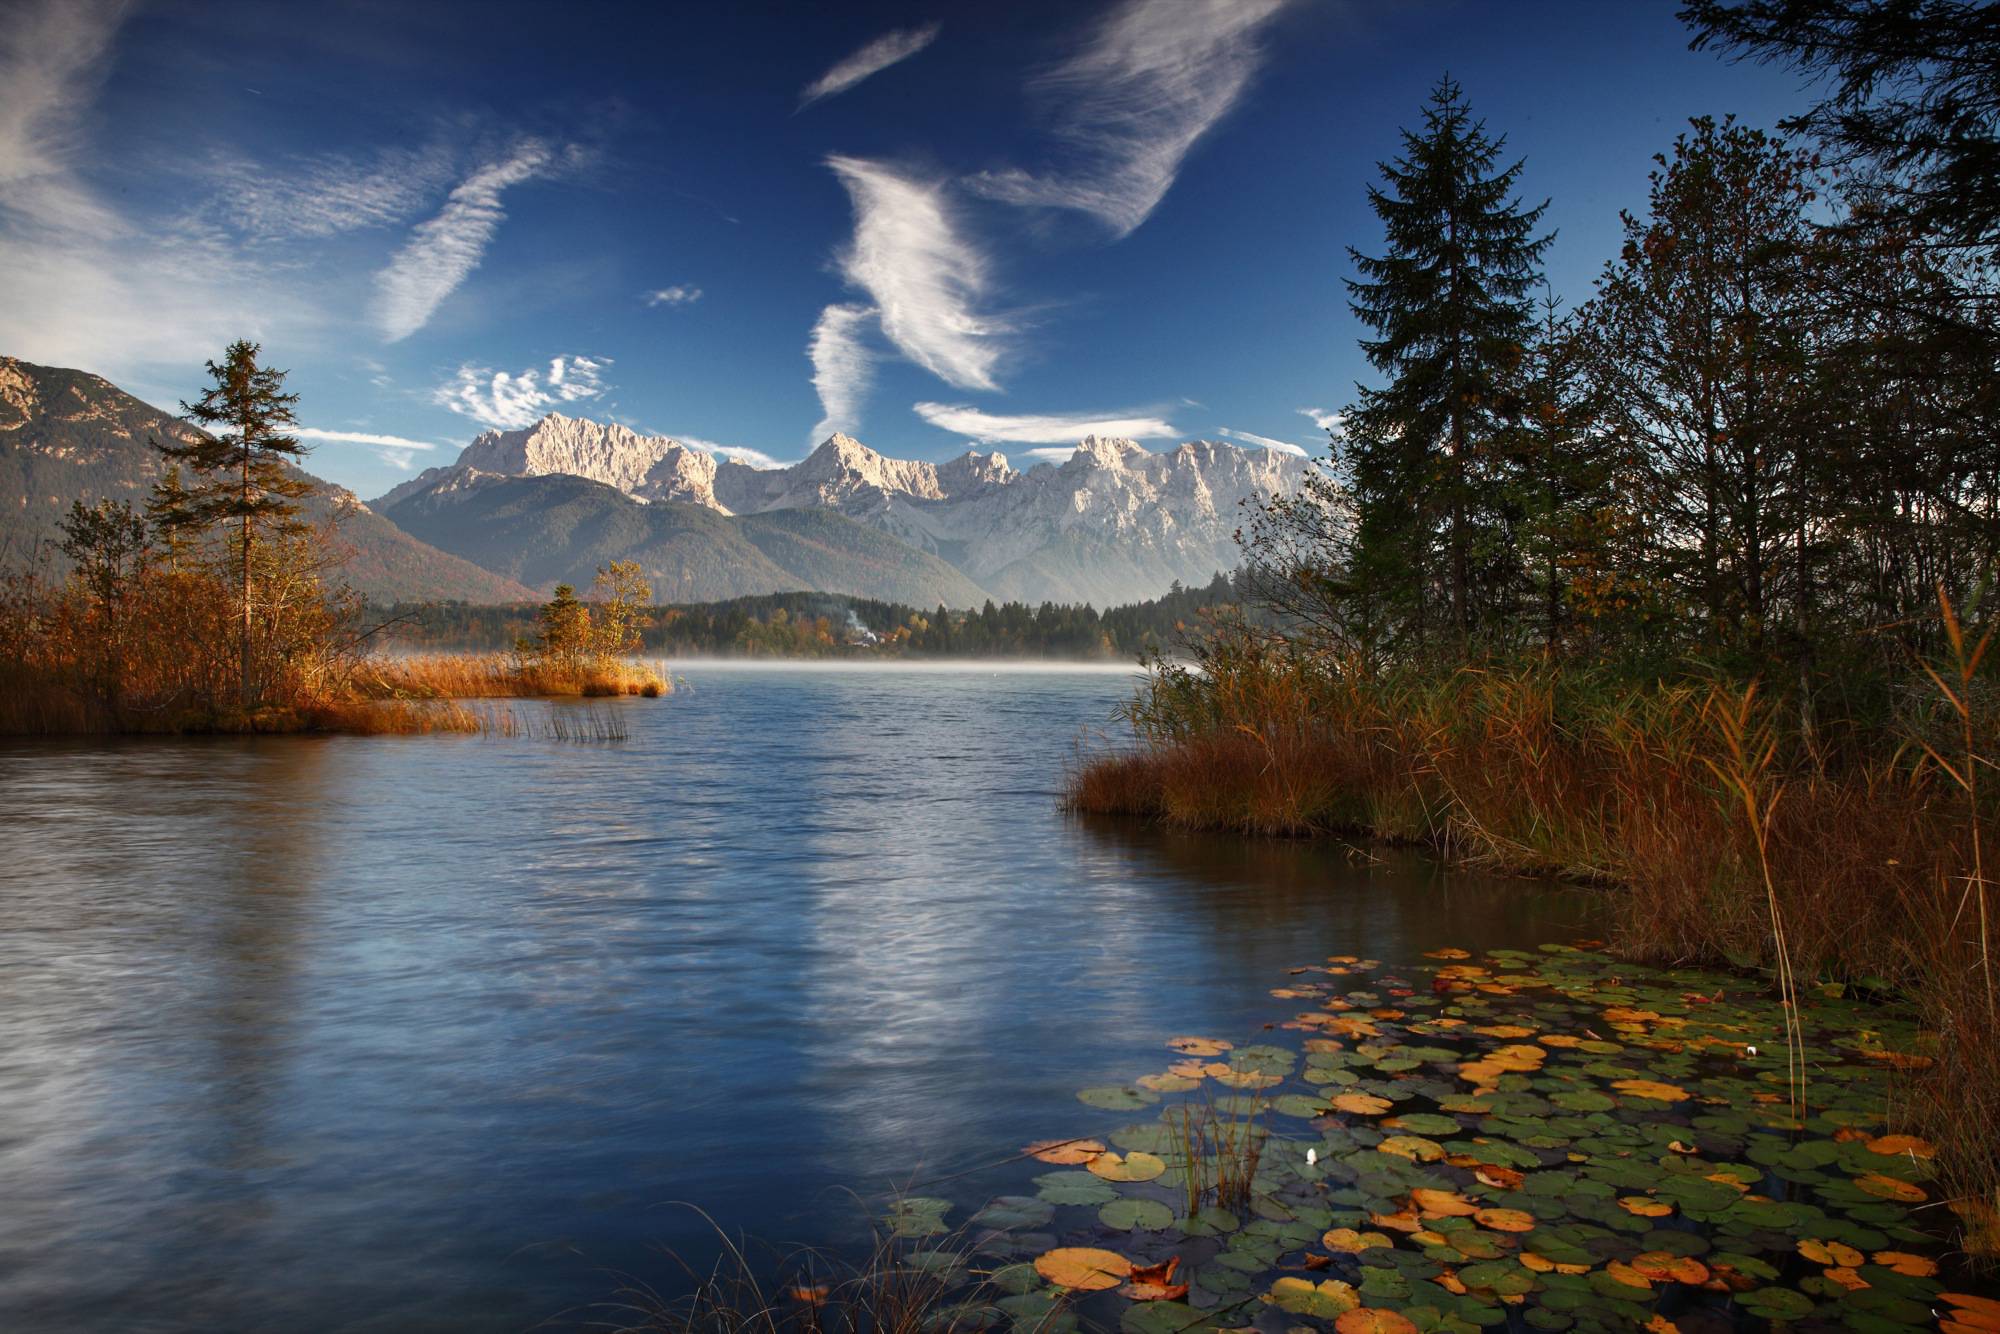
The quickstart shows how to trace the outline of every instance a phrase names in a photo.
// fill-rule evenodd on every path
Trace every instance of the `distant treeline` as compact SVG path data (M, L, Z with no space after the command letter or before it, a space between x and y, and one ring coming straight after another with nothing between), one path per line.
M1236 576L1219 573L1204 588L1185 588L1177 583L1162 598L1100 611L1090 605L995 603L989 600L978 610L931 609L820 592L794 592L653 608L651 627L642 632L642 652L661 656L836 657L1027 657L1117 660L1174 648L1186 631L1201 625L1206 609L1241 604ZM536 632L538 609L528 605L485 606L449 602L397 605L370 609L388 642L406 647L482 650L508 648Z

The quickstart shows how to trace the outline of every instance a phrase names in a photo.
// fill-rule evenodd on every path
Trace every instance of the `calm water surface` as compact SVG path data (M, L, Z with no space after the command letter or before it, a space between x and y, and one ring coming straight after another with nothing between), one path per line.
M1413 861L1369 865L1340 848L1191 837L1064 816L1055 805L1062 767L1131 687L1118 673L692 668L672 700L616 702L630 740L595 746L489 739L240 739L0 747L0 1330L519 1330L608 1294L612 1270L670 1282L654 1242L702 1252L706 1226L671 1201L698 1202L726 1226L777 1242L842 1242L856 1225L840 1190L964 1173L938 1192L970 1201L1019 1185L1019 1167L980 1170L1034 1137L1103 1130L1127 1118L1083 1108L1073 1091L1161 1068L1164 1038L1189 1031L1239 1038L1288 1012L1267 994L1288 968L1342 952L1402 961L1444 944L1497 947L1568 938L1591 925L1587 896L1443 873Z

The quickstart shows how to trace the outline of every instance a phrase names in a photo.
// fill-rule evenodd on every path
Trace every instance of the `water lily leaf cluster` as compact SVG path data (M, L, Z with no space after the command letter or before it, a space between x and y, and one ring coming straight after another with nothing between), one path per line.
M1021 1193L988 1202L974 1220L977 1252L1013 1286L994 1307L995 1322L1022 1330L1064 1328L1079 1314L1134 1334L1310 1327L1349 1331L1848 1329L2000 1329L2000 1292L1954 1265L1942 1241L1931 1146L1890 1124L1896 1073L1924 1060L1924 1038L1906 1012L1832 988L1800 997L1808 1083L1789 1084L1784 1012L1756 977L1636 967L1589 946L1547 945L1536 951L1444 949L1407 968L1345 955L1292 970L1263 1041L1245 1044L1220 1035L1161 1034L1161 1067L1122 1085L1084 1089L1077 1123L1026 1149ZM903 1201L890 1224L911 1237L939 1225L932 1201Z

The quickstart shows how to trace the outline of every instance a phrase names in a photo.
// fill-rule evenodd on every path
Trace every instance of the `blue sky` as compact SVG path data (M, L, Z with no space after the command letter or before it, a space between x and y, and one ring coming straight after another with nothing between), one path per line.
M1689 52L1671 0L1012 0L996 4L352 4L0 0L0 353L98 372L157 404L194 396L205 360L238 335L259 340L300 394L316 472L372 497L420 467L448 462L474 433L560 410L787 462L836 427L899 457L946 458L974 442L1023 462L1100 426L1160 445L1197 436L1321 449L1311 412L1338 409L1366 373L1345 299L1346 245L1380 245L1363 192L1446 70L1526 165L1523 194L1551 200L1550 282L1575 301L1618 245L1620 208L1642 208L1648 169L1690 115L1730 113L1766 127L1804 100L1792 75Z

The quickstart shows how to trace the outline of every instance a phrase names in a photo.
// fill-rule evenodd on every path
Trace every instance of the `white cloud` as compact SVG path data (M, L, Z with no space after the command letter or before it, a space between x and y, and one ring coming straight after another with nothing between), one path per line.
M1258 446L1273 451L1304 457L1309 456L1309 451L1300 445L1252 433L1223 428L1218 433L1228 439Z
M410 470L414 453L440 448L437 444L392 435L298 427L291 432L300 439L316 442L356 444L374 449L389 465L404 471Z
M1298 413L1310 419L1319 429L1338 433L1343 428L1345 419L1344 414L1314 407L1298 408Z
M532 368L513 374L468 364L461 366L452 379L434 389L431 401L483 425L503 429L522 429L563 405L600 396L609 389L602 376L602 368L610 363L608 358L571 356L554 358L545 373Z
M844 92L877 73L923 50L939 36L941 24L935 22L923 27L893 30L866 44L836 64L821 77L803 90L799 106L801 110L820 100Z
M1140 439L1173 437L1180 433L1173 425L1157 417L1076 414L996 415L969 406L922 402L913 405L913 410L928 423L982 442L1058 443L1076 441L1087 435Z
M331 152L276 167L239 158L219 159L209 171L214 194L210 210L247 235L263 238L313 239L398 223L416 214L452 179L455 155L441 143L418 149L391 148L363 156Z
M1058 170L1041 176L1017 168L980 174L970 182L976 190L1006 202L1081 210L1098 216L1121 238L1142 224L1172 186L1194 144L1238 102L1259 64L1258 30L1287 0L1128 0L1107 16L1084 49L1034 79L1032 89L1053 111L1053 132L1066 151Z
M1010 324L978 310L989 283L985 258L958 234L945 202L943 185L903 175L877 162L833 155L826 160L850 193L856 220L854 238L838 259L845 278L873 298L884 334L911 360L957 389L997 389L994 375Z
M505 214L500 202L503 191L545 172L555 159L547 145L531 140L519 144L508 156L477 169L452 191L441 211L414 229L411 238L376 277L375 317L387 341L395 342L423 328L437 308L479 265Z
M110 47L128 7L124 0L45 0L12 9L0 27L0 207L13 223L101 238L124 230L118 216L95 199L75 175L72 165L82 146L81 118L106 74Z
M702 289L696 286L676 284L668 287L651 291L644 294L644 299L647 305L653 307L665 306L674 307L693 304L701 299L704 294Z
M811 445L837 432L851 432L859 427L860 407L872 377L873 354L862 338L863 327L877 313L871 306L836 304L825 307L810 334L807 351L813 366L813 383L822 405L822 420L813 428Z
M683 444L720 458L736 462L760 470L778 469L789 465L760 450L745 446L719 444L696 437L683 435L677 435L670 437Z

